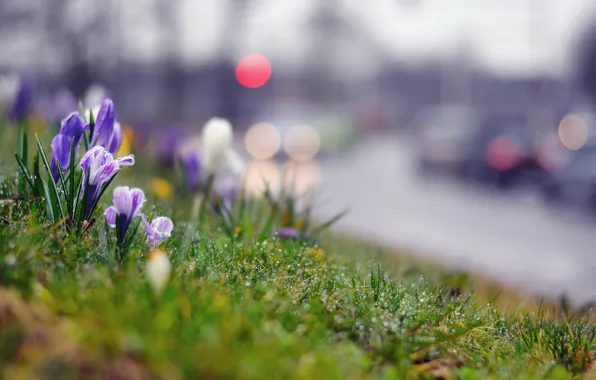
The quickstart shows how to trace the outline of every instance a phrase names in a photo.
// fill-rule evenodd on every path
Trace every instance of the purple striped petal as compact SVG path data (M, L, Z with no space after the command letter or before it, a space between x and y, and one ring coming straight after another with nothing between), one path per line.
M115 207L114 206L110 206L104 213L104 215L106 219L106 221L110 227L115 228L116 226L116 219L117 211Z
M113 102L109 99L104 99L98 112L95 116L95 124L94 128L95 144L109 149L114 129L115 117L115 111Z
M102 186L112 179L113 176L119 171L120 167L116 161L111 161L102 166L96 171L90 173L89 183L95 186L101 187Z
M138 188L134 188L130 190L131 200L132 201L131 206L131 218L134 218L140 210L145 202L145 195L143 191Z
M62 120L60 130L60 134L71 138L75 138L76 144L77 146L86 128L86 127L82 119L77 112L71 112L66 118Z
M146 230L147 236L147 241L153 248L157 248L162 242L170 236L173 230L173 223L170 218L164 217L156 217L149 225L144 219L144 225Z
M130 218L132 215L132 198L130 188L127 186L119 186L114 189L113 196L113 202L114 206L119 214Z
M118 152L122 144L124 136L120 123L116 122L115 121L113 132L111 138L110 144L108 149L110 153L115 154Z
M130 154L132 155L123 156L119 158L116 159L116 162L118 162L119 166L131 166L135 164L135 162L134 155Z
M63 172L65 172L69 169L70 163L71 138L60 134L55 136L51 143L52 155L50 165L52 176L55 182L57 183L59 179L59 173L58 166L56 161L58 161Z

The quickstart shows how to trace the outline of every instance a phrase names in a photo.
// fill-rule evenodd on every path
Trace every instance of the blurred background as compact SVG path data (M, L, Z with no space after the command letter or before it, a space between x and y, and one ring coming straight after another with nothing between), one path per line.
M102 0L1 0L0 9L0 99L9 97L12 74L31 86L31 109L37 117L58 120L75 109L78 98L91 107L108 93L117 105L118 119L134 131L136 148L150 147L158 153L164 166L173 163L172 153L187 150L204 122L214 115L228 118L235 125L237 142L249 164L247 177L276 184L283 175L292 178L299 193L317 187L317 215L323 219L348 205L350 212L338 225L344 231L458 267L471 268L531 291L569 295L580 303L596 296L596 113L596 4L589 0L283 0Z

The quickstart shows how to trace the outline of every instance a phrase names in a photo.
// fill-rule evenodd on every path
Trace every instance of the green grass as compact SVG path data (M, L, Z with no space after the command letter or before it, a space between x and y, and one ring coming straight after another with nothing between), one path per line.
M562 379L583 377L592 365L596 338L596 330L590 317L571 316L569 312L544 305L535 308L502 310L501 298L491 299L473 292L475 285L469 276L444 272L436 266L419 265L415 261L387 258L379 248L332 235L319 236L317 244L262 235L259 230L268 214L252 212L241 238L230 238L218 219L210 219L208 228L188 219L188 196L165 201L148 200L144 211L152 212L150 205L155 202L157 214L172 216L176 229L163 248L173 262L172 278L162 295L156 295L143 276L148 253L139 231L126 262L117 268L107 253L107 238L101 222L81 238L68 235L61 225L52 226L25 201L9 200L0 201L0 372L5 379L58 379L81 378L140 379L144 378L337 379L461 378L466 379ZM17 195L16 166L13 161L2 161L0 191L4 199ZM148 178L130 169L117 182L145 184Z

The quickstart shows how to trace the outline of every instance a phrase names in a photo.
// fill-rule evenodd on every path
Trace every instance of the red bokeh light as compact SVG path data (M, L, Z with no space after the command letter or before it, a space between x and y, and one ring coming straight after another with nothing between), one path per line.
M498 171L507 171L513 169L519 160L520 149L516 143L509 138L504 136L502 137L497 137L490 142L486 153L486 157L489 164Z
M251 55L244 56L238 63L236 67L236 78L241 85L250 88L258 88L267 83L271 76L272 70L271 63L265 56L258 54L249 54Z

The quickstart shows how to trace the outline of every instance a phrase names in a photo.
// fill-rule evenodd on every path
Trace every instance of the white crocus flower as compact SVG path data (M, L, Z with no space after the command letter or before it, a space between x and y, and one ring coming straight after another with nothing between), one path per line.
M236 174L240 174L243 169L243 162L241 156L233 149L233 133L232 126L228 120L221 118L213 118L208 120L202 130L202 134L201 143L202 141L203 163L207 174L211 175L222 169L225 165Z
M146 275L149 283L152 287L156 294L161 294L167 283L170 277L172 266L170 261L166 254L158 249L153 249L150 254L146 269Z
M108 92L106 88L100 84L95 83L90 86L85 92L84 96L83 103L85 107L93 107L93 105L99 104L108 96ZM96 114L95 109L94 111L94 117Z
M97 104L97 105L90 108L85 109L84 113L83 118L88 125L90 122L90 115L92 114L94 121L97 119L97 116L101 107L101 104Z

